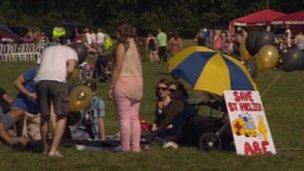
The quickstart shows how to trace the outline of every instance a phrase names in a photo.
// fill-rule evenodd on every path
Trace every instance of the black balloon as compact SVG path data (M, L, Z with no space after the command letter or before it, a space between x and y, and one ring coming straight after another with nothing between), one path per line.
M78 58L78 63L80 64L84 62L87 57L88 52L88 48L82 43L71 43L73 44L68 45L72 48L77 52Z
M248 35L248 37L247 37L245 45L247 50L250 54L252 56L253 56L258 52L256 51L255 50L256 44L256 40L258 36L261 33L258 31L251 31Z
M255 42L255 46L254 51L255 53L259 52L260 49L265 45L275 44L274 43L275 39L274 38L274 34L272 32L266 31L262 31L264 32L260 32L257 36Z
M287 72L293 71L297 70L302 69L304 68L304 55L303 51L296 48L291 48L293 49L289 49L286 53L283 54L283 63L282 61L283 66L283 70Z
M250 60L245 63L245 64L252 78L255 78L257 75L257 68L256 64L254 60Z

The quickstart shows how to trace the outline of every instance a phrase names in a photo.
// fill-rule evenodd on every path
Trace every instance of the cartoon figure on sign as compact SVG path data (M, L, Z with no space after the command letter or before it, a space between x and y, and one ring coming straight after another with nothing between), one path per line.
M258 127L257 125L259 133L262 135L264 141L265 139L265 142L268 138L267 133L267 128L264 122L264 120L262 116L258 116Z
M233 120L232 124L232 128L233 132L239 136L243 135L247 137L255 137L257 136L257 132L253 117L248 114L240 114L238 118Z

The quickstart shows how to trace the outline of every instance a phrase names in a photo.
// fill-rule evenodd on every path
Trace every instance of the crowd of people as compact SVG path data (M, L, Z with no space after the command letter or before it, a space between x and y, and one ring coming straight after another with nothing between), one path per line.
M148 35L146 39L146 48L148 59L151 62L157 62L162 61L166 62L169 58L173 56L179 52L183 49L183 42L177 31L173 31L168 33L168 35L159 28L158 30L157 28L157 33L156 38L152 33L148 33Z
M1 88L0 101L0 133L1 141L13 147L26 146L30 141L37 140L41 140L43 148L42 153L52 157L62 157L59 148L62 138L93 140L106 140L106 133L104 119L106 114L105 111L105 104L102 98L96 95L97 87L97 83L88 80L85 85L91 88L94 95L88 108L76 113L69 111L69 85L66 81L72 74L78 63L80 55L74 46L60 44L49 47L44 51L42 56L37 62L37 66L27 70L18 77L14 83L16 88L19 92L15 99L11 98L6 91ZM108 93L108 99L113 100L116 105L119 117L121 147L117 150L124 151L141 152L140 140L142 136L139 115L143 91L142 58L139 52L135 37L134 27L127 23L123 22L117 26L116 35L118 41L114 53L114 65L112 77ZM156 93L157 99L155 113L155 121L151 129L155 132L152 137L173 137L177 135L181 127L194 113L194 109L187 106L187 101L188 95L186 90L180 82L170 82L167 80L161 80L156 87ZM166 34L159 29L159 34L158 39L162 39L164 46L159 46L163 49L164 56L167 51L166 46L167 39ZM182 41L178 38L172 36L172 47L176 46L173 52L177 54L176 49L183 47L174 45ZM90 41L85 38L84 43L90 45ZM167 61L167 57L163 56L160 58ZM53 139L49 145L49 138ZM85 29L85 36L88 32ZM75 39L76 43L80 39ZM96 44L100 43L96 39Z
M31 140L42 140L43 153L53 157L62 157L59 148L62 138L93 140L106 140L105 119L105 104L102 98L96 95L97 85L88 78L84 84L91 89L94 95L88 108L75 113L69 112L69 86L67 80L78 66L88 69L81 61L79 51L68 42L64 43L48 47L37 61L37 66L27 70L16 79L14 84L19 93L14 100L6 91L0 88L0 137L3 142L12 146L24 146ZM139 117L144 85L142 66L143 58L136 37L134 27L127 23L123 22L116 26L115 35L117 42L113 55L113 68L108 91L108 98L114 101L119 117L121 147L118 151L127 151L138 152L142 150L140 145L141 137L143 137L142 128ZM162 79L156 84L155 91L156 100L155 109L155 119L151 126L151 133L145 136L152 140L160 139L165 140L177 139L181 129L191 117L196 115L197 109L188 103L188 93L181 82ZM145 40L144 47L150 62L167 61L183 49L183 41L176 30L167 34L159 28L156 35L149 33ZM243 29L238 28L234 36L230 35L225 31L202 28L197 34L194 39L197 45L210 47L228 54L239 54L239 45L246 40L247 32ZM104 50L112 46L111 38L100 29L94 30L87 28L80 34L76 34L72 42L85 44L89 53L97 54L99 63L105 63ZM300 49L304 49L304 36L302 32L296 35L293 42L291 31L287 25L282 43L278 40L278 46L282 46L282 51L295 45ZM31 39L40 41L43 36L39 36L38 31L34 34L27 34ZM57 36L58 41L62 43L61 37ZM48 140L51 136L52 141L50 146ZM55 34L60 35L58 29ZM50 119L52 124L48 123Z
M112 41L110 35L106 33L104 29L99 28L95 29L88 27L84 27L84 29L80 29L76 27L72 29L68 29L62 26L54 27L51 32L51 35L48 35L37 26L33 28L29 27L27 33L22 39L22 43L34 43L57 42L62 39L62 43L67 44L74 41L83 41L92 52L102 53L103 50L108 49L112 46ZM239 56L239 46L241 42L245 41L248 35L248 31L247 28L242 27L237 27L235 34L230 33L228 30L201 28L195 36L194 41L197 45L203 46L207 46L219 51L236 56ZM183 49L183 41L176 30L165 32L159 27L154 33L150 32L144 39L143 47L145 52L144 56L147 56L149 61L153 62L160 61L166 61ZM282 35L276 36L276 42L278 49L282 52L286 52L286 49L296 46L300 49L304 49L303 31L293 34L289 25L286 25L284 34ZM1 42L6 42L9 38L3 37L3 41L1 38ZM267 26L265 30L272 31L271 26Z
M233 35L227 31L217 30L213 30L205 28L201 29L197 34L194 40L198 45L211 47L211 48L222 52L236 57L240 59L241 61L240 50L240 44L246 41L246 39L248 35L248 31L245 30L245 28L238 27L236 30L235 34ZM289 25L287 25L286 24L284 33L279 35L275 36L275 41L276 45L281 53L282 53L286 52L288 48L296 47L303 51L304 47L304 39L303 32L301 31L294 35L293 34L291 30ZM266 26L266 31L272 31L270 26L268 26L267 28Z

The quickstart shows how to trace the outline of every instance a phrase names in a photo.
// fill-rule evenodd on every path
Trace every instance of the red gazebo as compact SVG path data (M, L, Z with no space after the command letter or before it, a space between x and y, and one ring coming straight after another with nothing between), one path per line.
M261 26L270 25L271 21L272 21L275 19L286 15L286 14L276 11L268 9L260 11L235 19L229 22L229 32L233 34L234 34L234 27L239 26Z
M304 11L298 11L300 12L295 12L290 14L284 15L286 16L279 17L275 19L272 21L271 22L272 25L286 25L284 24L293 25L304 25Z

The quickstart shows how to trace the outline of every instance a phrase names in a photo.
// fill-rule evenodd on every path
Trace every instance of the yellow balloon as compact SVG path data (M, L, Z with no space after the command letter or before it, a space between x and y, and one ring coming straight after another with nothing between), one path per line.
M76 67L73 71L73 73L68 77L67 82L70 83L77 83L81 82L81 74L79 69L77 68Z
M262 66L257 62L257 58L258 54L254 55L254 56L257 68L258 71L262 71L263 72L267 70L267 69Z
M253 57L249 54L249 53L246 48L245 41L246 43L246 40L244 41L240 44L240 53L242 61L247 61Z
M266 69L268 68L265 68L262 66L257 62L256 61L256 65L258 70L263 72L268 70Z
M276 66L278 62L279 56L279 52L277 48L275 46L271 45L264 45L259 51L257 55L256 60L257 66L259 70L264 71L268 70Z
M77 112L78 111L83 110L89 107L93 96L91 89L89 87L82 85L78 85L80 86L76 86L71 92L69 96L69 111L73 112Z

